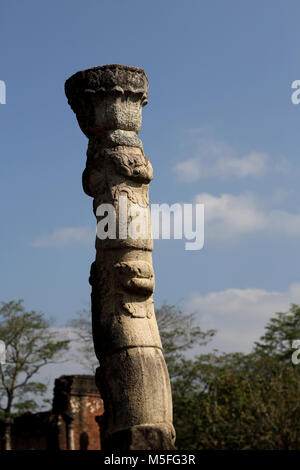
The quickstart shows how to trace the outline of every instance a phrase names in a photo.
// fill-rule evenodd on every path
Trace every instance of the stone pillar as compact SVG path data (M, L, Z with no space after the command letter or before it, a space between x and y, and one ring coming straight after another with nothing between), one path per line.
M91 286L93 337L96 354L101 365L96 374L96 378L104 403L104 414L102 435L103 448L116 450L141 449L173 449L175 434L172 424L172 401L169 377L162 351L162 347L153 306L154 276L152 265L152 242L148 189L153 174L151 163L144 154L141 140L137 137L142 121L142 108L148 101L148 79L142 69L120 65L105 65L78 72L66 81L65 90L68 101L77 118L80 128L89 140L86 167L83 173L83 189L93 200L93 207L99 226L108 220L107 213L100 210L104 203L115 210L115 219L111 218L116 224L116 237L96 237L96 259L91 268L90 280ZM143 227L136 227L136 232L130 230L141 213L147 216ZM139 229L142 237L135 237Z
M73 412L68 412L70 413L66 413L62 416L66 424L66 436L67 450L75 450L74 428L74 420L75 416Z
M101 433L102 425L103 415L97 415L96 417L95 415L95 420L98 426L99 430L99 439L100 449L102 448L102 444Z
M8 416L4 418L4 450L12 450L12 428L14 420L13 418L14 417Z

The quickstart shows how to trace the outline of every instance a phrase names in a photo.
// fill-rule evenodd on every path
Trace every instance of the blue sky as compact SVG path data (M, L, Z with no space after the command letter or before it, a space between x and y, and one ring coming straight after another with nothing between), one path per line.
M290 302L300 302L300 238L299 137L300 107L291 103L291 83L300 78L300 58L299 1L280 1L170 1L38 1L16 2L2 0L0 22L0 79L5 81L7 89L6 105L0 105L1 199L0 300L23 298L27 308L43 311L61 325L72 318L75 312L89 304L89 267L95 256L94 246L87 235L95 229L92 202L82 191L81 174L84 168L87 140L80 130L64 94L64 81L76 71L100 64L120 63L144 68L150 81L149 103L144 109L141 135L145 153L151 160L154 170L154 179L150 187L151 203L205 202L206 217L204 249L197 252L184 250L184 241L156 241L153 255L156 278L156 306L165 301L196 313L203 328L213 326L219 330L219 346L228 350L247 349L262 331L263 326L275 310L287 309Z

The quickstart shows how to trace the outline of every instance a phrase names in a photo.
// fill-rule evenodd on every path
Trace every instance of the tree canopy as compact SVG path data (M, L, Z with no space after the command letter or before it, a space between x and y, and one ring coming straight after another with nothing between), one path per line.
M248 354L234 353L226 354L215 351L208 354L201 354L191 360L180 358L177 367L178 375L172 382L174 410L174 422L177 434L177 445L178 449L243 450L249 449L280 450L300 449L300 414L299 391L300 380L299 369L292 363L293 343L296 339L300 339L300 307L293 304L288 312L275 314L266 325L264 334L254 345L252 352Z
M176 441L177 448L183 450L242 450L251 449L274 450L300 449L300 405L299 401L300 365L291 363L297 340L300 351L300 307L293 304L288 312L276 312L266 324L264 333L254 344L251 352L247 354L239 352L225 353L207 348L203 349L215 335L215 330L203 331L198 324L196 315L188 315L175 306L165 304L156 310L156 315L171 381L174 413L174 424L177 436ZM73 325L84 338L81 360L87 364L96 361L92 347L90 316L89 311L83 311Z
M57 340L57 333L51 329L50 323L43 314L32 310L26 311L22 300L3 303L0 309L0 339L4 342L6 349L6 363L0 362L0 416L5 422L10 423L12 418L17 415L28 411L32 412L41 407L38 398L44 396L47 390L47 386L43 382L34 380L36 375L42 367L48 364L59 362L61 353L69 348L69 340Z

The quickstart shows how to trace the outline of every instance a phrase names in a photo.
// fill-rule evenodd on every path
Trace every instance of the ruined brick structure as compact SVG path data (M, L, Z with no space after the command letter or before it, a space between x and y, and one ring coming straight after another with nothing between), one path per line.
M11 450L54 450L58 449L57 435L54 417L51 411L45 411L47 412L35 413L27 413L15 418L11 428ZM4 450L4 434L5 430L4 423L0 422L0 450Z
M71 376L63 376L55 381L53 408L53 413L57 419L57 424L59 448L62 450L88 450L95 450L100 448L100 431L98 418L102 415L104 411L102 399L101 399L93 377L85 375Z
M103 402L100 396L93 376L85 375L65 375L55 380L53 403L53 407L50 411L32 414L30 413L15 418L12 428L12 450L101 450L100 419L104 411ZM5 427L0 424L0 439Z

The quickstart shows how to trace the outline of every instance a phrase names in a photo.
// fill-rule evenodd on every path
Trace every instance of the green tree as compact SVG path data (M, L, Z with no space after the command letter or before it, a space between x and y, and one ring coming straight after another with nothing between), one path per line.
M51 363L57 363L62 352L67 350L69 346L69 340L57 340L57 335L50 327L50 322L46 320L43 314L32 311L26 311L21 300L2 303L0 310L0 338L6 345L6 364L0 364L0 416L5 424L5 449L9 450L11 446L10 431L14 416L29 411L35 411L38 407L37 397L43 397L47 389L44 383L34 380L35 375L44 366Z
M184 360L177 366L180 371L173 385L174 419L177 435L177 445L179 449L224 449L241 450L250 449L277 450L300 449L300 438L299 369L291 363L293 340L300 339L299 320L299 306L292 305L290 311L285 313L276 313L267 324L264 335L255 344L253 350L250 354L235 353L227 354L215 351L209 354L202 354L191 360Z
M163 304L160 308L156 309L156 317L162 343L164 355L170 376L173 380L177 375L181 373L180 368L183 361L187 354L190 354L194 347L206 346L215 334L215 330L202 331L196 320L194 313L190 314L183 313L179 308L173 305Z
M277 312L266 325L264 334L259 341L255 342L254 351L262 357L267 356L275 358L280 361L291 362L291 356L293 349L293 342L296 340L300 340L300 308L297 304L292 304L288 312Z

